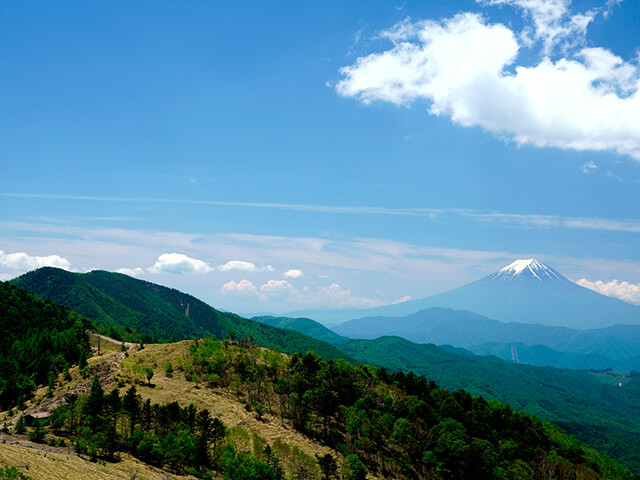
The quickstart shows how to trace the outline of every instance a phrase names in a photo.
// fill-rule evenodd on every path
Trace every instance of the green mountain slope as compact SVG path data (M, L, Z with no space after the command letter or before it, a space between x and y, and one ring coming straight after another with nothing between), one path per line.
M351 340L350 338L339 335L318 322L308 318L296 318L268 316L256 316L251 319L272 326L296 331L304 334L316 339L335 345L341 344Z
M179 291L117 273L94 271L83 274L68 272L57 268L45 267L21 276L11 281L13 285L65 306L103 325L134 328L157 339L181 339L214 335L218 338L224 338L230 334L239 340L245 337L260 346L276 347L288 354L311 349L328 358L345 358L345 354L331 345L293 331L279 329L243 318L234 314L221 312L192 296Z
M89 345L86 331L88 320L61 306L43 300L34 295L0 281L0 407L10 407L27 399L35 389L36 385L46 383L51 375L55 375L79 361L82 354L87 355Z
M431 344L415 344L398 337L383 337L375 340L357 340L341 345L342 349L360 361L403 371L411 371L433 379L444 387L450 389L464 389L470 393L506 402L513 407L553 422L563 425L586 442L597 446L640 472L640 386L633 382L621 387L606 385L589 372L511 364L494 357L479 357L446 351Z

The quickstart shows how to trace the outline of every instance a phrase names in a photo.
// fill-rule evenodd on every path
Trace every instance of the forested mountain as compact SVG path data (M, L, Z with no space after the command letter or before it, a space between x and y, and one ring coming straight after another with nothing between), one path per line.
M94 271L83 274L70 272L52 267L44 267L11 280L13 285L65 306L103 325L134 328L154 338L167 340L171 338L181 339L214 335L222 339L228 336L239 339L245 338L260 346L280 348L283 352L292 353L312 349L326 358L346 357L344 353L329 344L290 330L283 330L243 318L235 314L218 311L195 297L179 291L117 273L102 271Z
M398 337L384 337L374 340L357 340L343 344L341 348L360 361L392 369L420 374L434 380L444 387L453 390L462 389L488 399L497 399L517 408L563 426L586 442L597 447L640 470L640 375L626 377L622 386L606 384L599 379L598 374L590 372L511 364L494 357L480 357L451 349L447 351L430 344L415 344Z
M55 376L87 357L89 344L86 332L89 322L78 314L51 302L42 300L34 295L0 281L0 408L7 408L17 404L22 405L34 391L37 385L47 383L51 375Z
M256 316L251 319L272 326L296 331L317 339L324 341L333 345L338 345L346 342L352 339L339 335L333 331L318 322L308 318L295 318L271 316Z

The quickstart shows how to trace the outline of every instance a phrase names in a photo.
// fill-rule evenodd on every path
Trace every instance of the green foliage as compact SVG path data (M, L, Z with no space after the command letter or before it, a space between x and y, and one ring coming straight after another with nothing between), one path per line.
M2 469L0 469L0 480L29 480L29 477L21 473L16 467L10 466L6 466Z
M37 443L43 443L46 432L43 425L41 420L35 418L32 430L30 430L28 435L30 440Z
M630 478L629 473L607 457L595 455L575 438L555 427L499 402L472 396L464 391L450 392L412 373L393 373L361 365L354 366L343 360L326 361L311 351L286 358L257 348L243 348L230 342L205 339L192 344L188 357L180 360L186 374L198 378L214 373L221 375L216 385L230 389L254 411L257 405L289 422L298 430L345 454L345 463L334 469L330 456L318 457L318 464L325 478L332 478L339 469L342 478L365 479L368 469L383 477L428 478L514 479L533 471L536 479L546 467L560 476L567 468L580 469L589 478ZM240 468L247 468L240 453L248 440L237 437L233 450L225 451L226 458Z
M353 341L340 346L360 361L387 367L391 369L417 373L433 379L444 387L453 390L464 389L472 394L505 402L515 408L558 424L587 443L613 456L640 473L640 446L636 440L640 434L640 419L637 414L637 406L640 399L640 388L630 384L622 387L605 385L588 372L507 363L494 357L480 357L454 353L429 344L419 345L397 337L384 337L372 341L364 340Z
M15 433L20 434L24 434L26 431L26 423L24 417L21 415L16 422L14 429Z
M49 383L52 391L54 379L69 364L75 364L80 356L89 350L88 336L85 332L89 321L63 307L42 300L36 296L0 281L0 408L4 409L15 405L24 406L24 401L30 397L37 385Z

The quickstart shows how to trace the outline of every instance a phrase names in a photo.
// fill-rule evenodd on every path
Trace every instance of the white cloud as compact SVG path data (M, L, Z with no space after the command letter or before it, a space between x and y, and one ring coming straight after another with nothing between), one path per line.
M219 271L224 271L237 270L249 272L258 272L273 271L273 266L269 265L257 267L254 263L245 261L233 260L217 267Z
M15 275L13 275L6 273L0 273L0 281L8 281L15 277Z
M67 259L57 255L41 256L31 256L24 252L8 253L8 254L0 250L0 267L11 269L11 270L24 272L46 266L61 268L67 270L71 269L71 264Z
M396 300L392 302L392 304L396 304L403 303L412 299L412 296L410 295L406 295L401 298L397 299Z
M581 165L581 170L584 174L588 174L591 173L597 169L598 169L598 165L594 163L591 159L589 162L586 162Z
M609 282L598 281L592 282L584 278L582 278L576 282L577 284L595 291L602 294L635 304L640 305L640 284L632 284L625 281L619 281L615 279Z
M569 8L570 0L476 0L483 5L509 5L517 7L523 10L525 17L531 20L533 25L526 27L520 35L521 41L530 46L540 40L543 44L543 51L547 54L551 53L556 45L561 44L573 45L584 41L588 25L592 22L598 12L597 8L581 14L569 15Z
M119 268L115 270L118 274L119 273L134 277L142 276L145 273L143 269L139 267L134 267L136 268Z
M298 269L291 269L283 273L284 278L285 277L294 279L301 278L304 276L304 275L302 271Z
M314 290L306 286L302 291L292 291L289 297L289 301L308 306L326 306L331 308L354 307L365 308L383 305L386 302L376 299L354 296L350 289L345 289L335 282L329 286L320 287Z
M257 296L261 300L267 300L267 295L260 293L254 284L250 280L243 279L238 282L232 281L224 284L221 290L221 295Z
M440 22L430 21L402 22L379 35L393 42L389 50L358 58L355 63L340 70L344 77L336 86L338 93L368 103L379 100L405 106L419 99L430 100L430 114L449 116L454 123L464 126L479 126L499 136L505 136L519 144L585 151L611 150L640 160L640 70L636 61L627 62L607 49L597 47L583 48L570 55L554 60L545 54L539 63L529 66L516 64L520 47L516 33L503 24L491 24L479 14L462 13ZM519 5L525 8L533 22L533 36L550 47L562 37L567 41L584 31L594 13L570 16L566 12L567 2L534 0L496 0L483 3Z
M205 262L197 259L192 258L186 255L177 253L166 253L159 256L158 259L154 265L147 270L151 273L172 273L176 274L195 273L207 273L215 270Z
M285 280L270 280L264 284L260 287L260 291L268 295L276 295L293 291L293 286Z

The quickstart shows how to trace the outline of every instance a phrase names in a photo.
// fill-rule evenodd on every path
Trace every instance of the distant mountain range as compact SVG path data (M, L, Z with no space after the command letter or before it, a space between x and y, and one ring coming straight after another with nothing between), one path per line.
M130 277L122 274L103 271L94 271L82 274L51 267L44 267L11 280L11 284L64 306L108 327L112 326L133 328L152 337L165 340L174 337L178 340L215 335L219 340L231 335L238 340L248 338L258 345L272 348L276 347L285 353L306 352L309 348L326 358L350 358L346 354L329 344L292 330L285 330L250 320L231 313L221 312L192 296L173 289Z
M602 328L618 324L640 325L640 307L598 293L578 285L536 259L521 259L482 279L438 295L391 305L367 309L323 310L293 312L285 316L305 316L324 323L339 323L362 317L405 316L430 307L441 307L470 311L500 321L573 328L580 330Z

